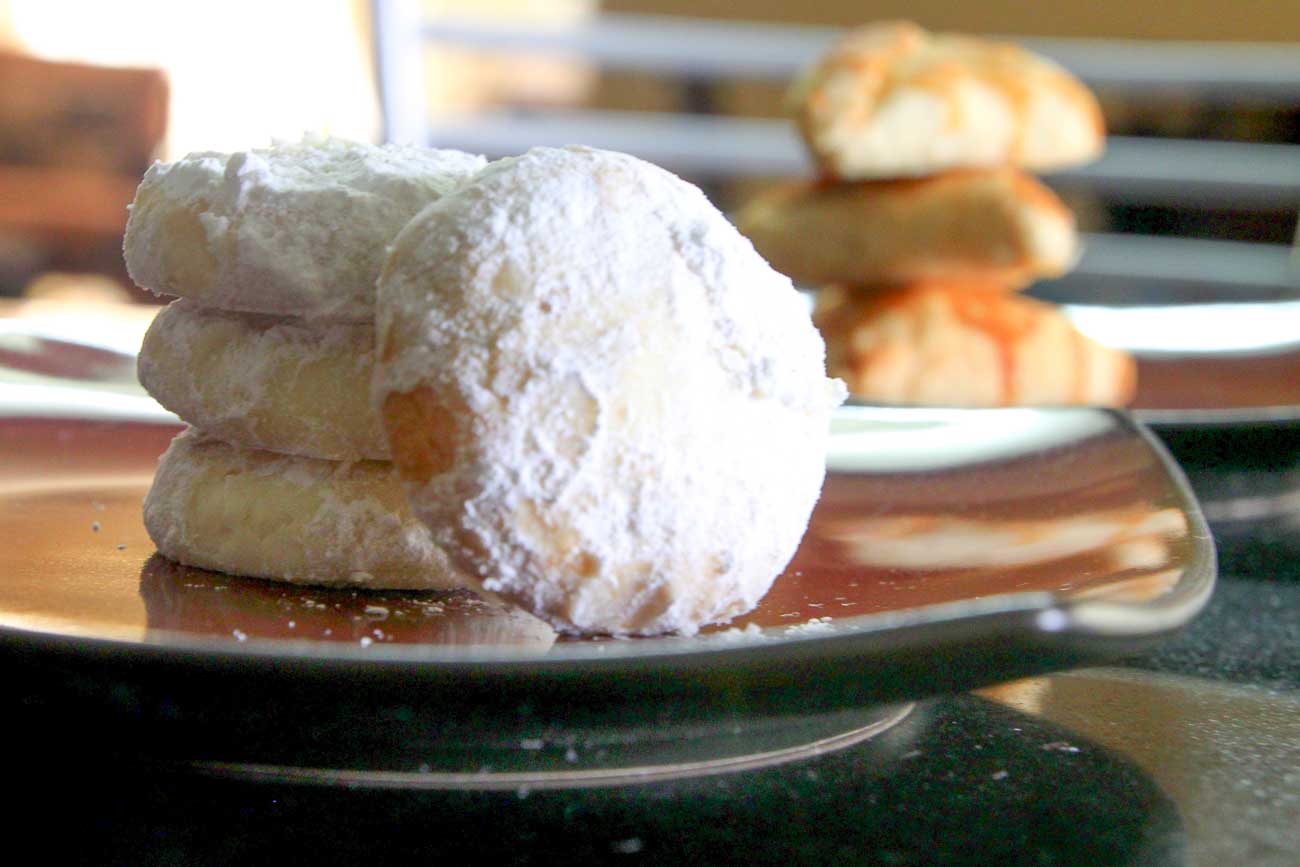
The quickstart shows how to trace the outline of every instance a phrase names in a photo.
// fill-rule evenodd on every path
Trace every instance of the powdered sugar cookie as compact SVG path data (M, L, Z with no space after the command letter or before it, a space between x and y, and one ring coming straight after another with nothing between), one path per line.
M830 413L843 397L842 385L825 378L823 345L790 281L770 269L697 189L656 167L627 156L583 148L541 149L493 164L470 183L427 207L397 237L378 285L376 390L391 448L416 512L461 569L565 631L638 634L688 632L752 609L793 554L821 488Z
M372 325L318 321L307 323L300 319L219 311L182 298L160 311L147 333L138 360L139 382L165 407L213 437L239 445L290 454L347 461L388 458L388 445L370 398L374 336Z
M304 584L397 589L453 588L467 585L410 510L392 465L380 462L340 463L234 447L191 430L177 437L163 456L144 504L144 525L161 554L184 564L228 573Z
M171 163L155 163L144 176L132 205L124 239L125 260L133 281L155 293L190 297L221 309L363 321L372 319L374 286L387 244L418 210L456 187L485 164L484 158L457 151L394 145L375 146L324 138L308 138L301 142L230 154L198 152Z

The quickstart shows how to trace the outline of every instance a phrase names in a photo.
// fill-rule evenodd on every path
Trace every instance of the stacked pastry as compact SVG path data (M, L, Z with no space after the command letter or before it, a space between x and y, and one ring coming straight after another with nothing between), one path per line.
M484 159L459 152L312 140L237 154L200 153L149 169L130 211L124 254L133 280L156 293L181 296L160 313L145 338L139 361L139 378L149 393L191 425L165 453L144 506L145 524L160 553L181 563L230 573L312 584L404 588L440 588L466 586L408 506L370 399L375 285L388 243L418 210L457 188L484 164Z
M1060 168L1093 160L1103 148L1104 132L1098 105L1085 87L1059 67L1018 47L955 35L932 35L907 22L868 26L847 36L797 84L791 97L799 126L822 178L777 188L751 202L738 216L739 225L773 266L806 285L822 286L814 316L828 343L828 368L862 398L879 402L960 405L1054 404L1123 404L1132 396L1136 378L1132 358L1083 336L1055 307L1016 293L1035 279L1063 275L1077 259L1078 239L1072 215L1055 194L1027 172Z
M151 169L139 189L126 232L126 260L135 280L149 289L182 297L158 315L140 356L140 380L157 399L192 425L164 455L144 507L146 527L163 556L228 573L315 584L400 588L466 586L495 592L568 632L631 634L686 633L752 609L796 551L822 484L830 413L844 398L843 384L825 378L824 346L790 280L771 269L696 187L631 156L582 148L541 148L491 164L460 153L310 142L231 156L204 153Z

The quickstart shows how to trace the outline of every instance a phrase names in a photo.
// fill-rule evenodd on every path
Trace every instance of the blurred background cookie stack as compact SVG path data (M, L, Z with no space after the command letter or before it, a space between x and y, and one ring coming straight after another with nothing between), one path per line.
M182 296L156 316L138 357L140 381L152 396L191 425L164 454L144 507L146 528L162 555L187 565L296 583L384 588L443 588L465 586L406 504L370 394L373 347L374 286L387 245L411 216L476 172L485 160L460 152L313 139L235 154L200 153L151 167L136 193L125 237L126 263L135 282L155 293Z
M1105 142L1102 117L1092 93L1060 67L1015 46L955 35L932 35L906 21L870 25L847 35L795 85L790 106L822 177L773 189L746 204L736 222L774 267L818 292L815 318L827 341L828 367L861 399L882 403L970 406L1081 404L1121 405L1135 390L1135 364L1129 355L1086 338L1053 306L1017 293L1033 280L1065 274L1077 259L1079 242L1072 214L1051 190L1030 174L1088 162L1099 156Z

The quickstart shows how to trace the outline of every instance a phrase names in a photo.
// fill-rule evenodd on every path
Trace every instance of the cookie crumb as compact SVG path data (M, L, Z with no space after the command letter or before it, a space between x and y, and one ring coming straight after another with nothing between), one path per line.
M644 847L643 841L639 838L634 837L612 842L610 846L611 851L617 854L636 854L642 851Z

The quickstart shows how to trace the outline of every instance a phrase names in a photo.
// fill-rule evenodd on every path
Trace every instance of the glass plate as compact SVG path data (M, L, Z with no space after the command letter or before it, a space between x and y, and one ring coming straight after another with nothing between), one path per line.
M803 546L755 612L693 636L627 640L559 638L528 615L460 593L357 592L288 586L175 566L154 553L139 513L158 456L178 428L158 408L89 382L51 386L49 381L0 385L0 647L20 702L96 722L90 728L148 754L219 767L339 768L457 775L575 773L575 743L606 745L581 752L582 773L740 757L756 745L774 756L896 719L900 702L1097 661L1141 648L1182 627L1205 605L1214 584L1215 556L1207 526L1178 469L1151 435L1124 413L1089 409L938 410L846 407L836 416L827 482Z
M1143 422L1161 430L1295 426L1300 420L1300 300L1107 306L1100 304L1065 304L1063 311L1083 332L1108 345L1123 347L1133 353L1138 363L1138 392L1133 402L1134 414Z

